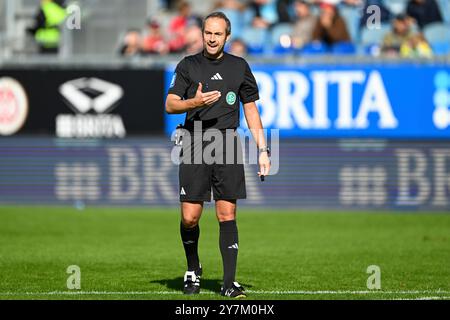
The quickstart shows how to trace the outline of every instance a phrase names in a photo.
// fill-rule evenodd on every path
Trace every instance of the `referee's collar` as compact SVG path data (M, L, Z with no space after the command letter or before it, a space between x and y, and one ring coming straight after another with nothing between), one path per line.
M216 59L210 58L205 55L205 51L204 49L201 53L202 57L206 59L208 61L212 63L219 63L223 61L225 57L226 53L225 50L223 53L221 57Z

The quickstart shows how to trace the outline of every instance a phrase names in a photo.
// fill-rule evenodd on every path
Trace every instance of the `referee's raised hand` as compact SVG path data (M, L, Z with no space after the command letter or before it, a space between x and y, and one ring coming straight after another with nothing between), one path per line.
M211 106L211 105L219 100L221 96L221 94L218 90L206 92L202 92L202 83L199 83L199 85L194 98L195 101L198 106Z

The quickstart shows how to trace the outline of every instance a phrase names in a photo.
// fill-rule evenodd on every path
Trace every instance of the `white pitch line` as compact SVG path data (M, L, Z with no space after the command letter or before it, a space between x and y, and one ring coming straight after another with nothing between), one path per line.
M408 298L404 298L394 299L397 300L437 300L450 299L450 296L435 296L433 297L424 297Z
M402 295L450 294L450 291L438 290L429 290L393 291L369 290L363 291L349 291L343 290L333 291L329 290L321 291L280 291L250 290L246 290L247 293L259 295L269 294L272 295L345 295L358 295L375 294L384 295L388 294L393 295L397 294ZM48 292L0 292L0 296L31 296L46 295L50 296L55 295L182 295L182 292L178 291L52 291ZM214 295L218 292L208 291L203 291L199 294L210 295ZM425 298L448 298L446 297L422 297Z
M268 291L261 290L257 291L245 290L249 293L262 294L281 294L279 295L287 294L310 295L333 294L337 295L344 294L351 294L355 295L374 294L434 294L449 294L450 291L436 290L421 290L399 291L393 291L371 290L363 290L359 291L341 290L335 291L331 290L315 291Z

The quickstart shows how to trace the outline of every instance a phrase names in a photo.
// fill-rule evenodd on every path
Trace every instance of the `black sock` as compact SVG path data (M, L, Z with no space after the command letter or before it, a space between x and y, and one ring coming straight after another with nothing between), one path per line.
M188 271L194 271L199 269L198 245L198 241L200 232L199 226L197 225L192 228L188 228L183 225L183 223L180 223L180 232L187 260L188 267Z
M224 288L231 288L235 278L238 250L238 232L237 225L235 220L219 222L220 228L220 235L219 240L220 250L222 255L224 276Z

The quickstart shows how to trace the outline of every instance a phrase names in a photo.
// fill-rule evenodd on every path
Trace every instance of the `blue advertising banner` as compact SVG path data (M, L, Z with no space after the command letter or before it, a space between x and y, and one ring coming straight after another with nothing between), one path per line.
M277 65L251 65L260 90L260 99L257 103L259 108L264 127L268 129L280 129L280 137L372 137L395 138L450 138L450 66L446 64L435 64L431 65L407 63L378 65L305 65L299 66ZM166 132L169 136L176 126L184 121L184 115L165 115ZM166 70L165 87L167 93L173 73L173 67ZM241 111L241 125L244 129L246 124Z
M277 174L268 176L264 182L259 181L256 165L244 164L247 194L247 200L239 200L239 205L255 208L280 208L346 210L373 209L378 210L426 210L450 212L450 141L416 141L373 139L284 139L279 144L279 169ZM0 138L0 205L25 205L44 204L74 206L80 210L88 206L134 206L179 207L178 166L171 161L173 143L164 137L149 137L114 139L91 139L87 140L23 137Z

